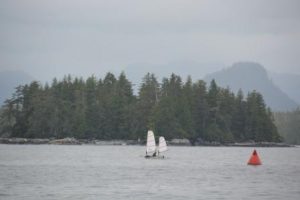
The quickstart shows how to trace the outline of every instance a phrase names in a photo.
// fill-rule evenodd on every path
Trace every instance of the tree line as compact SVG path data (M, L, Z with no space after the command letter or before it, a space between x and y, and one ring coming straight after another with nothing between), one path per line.
M118 139L145 139L147 130L152 129L156 134L165 136L167 140L175 138L188 138L191 142L202 141L219 142L224 143L229 142L258 141L280 141L281 139L276 128L271 110L267 108L260 93L253 91L244 96L241 90L235 95L229 88L220 88L213 79L208 86L202 79L193 83L189 76L184 83L180 76L173 74L168 78L163 78L160 83L154 74L147 73L144 77L136 95L134 94L132 85L123 72L117 77L111 73L107 73L103 79L97 79L94 75L85 80L81 78L66 76L61 80L54 79L51 84L43 85L36 81L26 85L18 86L11 98L6 100L1 109L0 124L0 136L5 137L46 138L57 138L72 137L86 139L101 139L105 140Z

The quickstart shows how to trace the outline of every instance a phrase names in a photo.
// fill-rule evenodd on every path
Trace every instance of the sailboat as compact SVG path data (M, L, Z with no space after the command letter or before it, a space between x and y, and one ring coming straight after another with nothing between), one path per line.
M153 131L149 130L147 134L146 154L145 157L146 158L164 158L164 156L160 154L168 150L166 142L164 137L159 137L159 143L157 147L156 144L155 139Z

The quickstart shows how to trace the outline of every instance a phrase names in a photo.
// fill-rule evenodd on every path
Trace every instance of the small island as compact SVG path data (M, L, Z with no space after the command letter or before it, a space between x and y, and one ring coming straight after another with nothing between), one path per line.
M254 90L245 96L241 90L236 95L228 88L219 87L213 79L208 86L206 82L200 80L193 82L189 76L184 83L179 75L171 74L169 78L164 78L160 84L154 74L145 74L137 94L134 94L131 83L123 72L117 77L111 73L107 73L103 79L92 76L86 79L76 77L66 76L61 80L53 79L52 84L41 85L38 81L17 87L15 93L2 106L0 116L0 143L11 144L80 144L143 145L145 141L145 134L149 128L157 133L164 135L170 145L219 146L289 146L281 143L283 139L279 134L275 125L272 110L267 107L261 94Z

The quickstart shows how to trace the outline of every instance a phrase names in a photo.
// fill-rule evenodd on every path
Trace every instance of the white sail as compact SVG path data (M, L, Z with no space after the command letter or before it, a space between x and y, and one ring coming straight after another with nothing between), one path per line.
M159 137L159 143L158 152L160 153L168 150L167 147L167 145L164 137Z
M150 154L155 152L156 150L156 145L153 131L149 130L147 134L147 143L146 150L146 154Z

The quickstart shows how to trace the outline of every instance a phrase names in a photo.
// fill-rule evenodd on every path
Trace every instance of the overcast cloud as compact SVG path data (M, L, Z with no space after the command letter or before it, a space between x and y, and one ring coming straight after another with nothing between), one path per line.
M120 71L128 65L135 63L145 63L160 64L186 60L202 63L221 63L228 66L237 61L254 61L263 64L267 69L278 72L300 73L300 62L299 58L300 46L300 0L253 0L249 1L237 0L193 0L160 0L142 1L110 0L106 1L96 0L1 0L0 5L0 70L20 69L31 74L35 77L45 80L68 73L85 76L92 74L103 74L108 71Z

